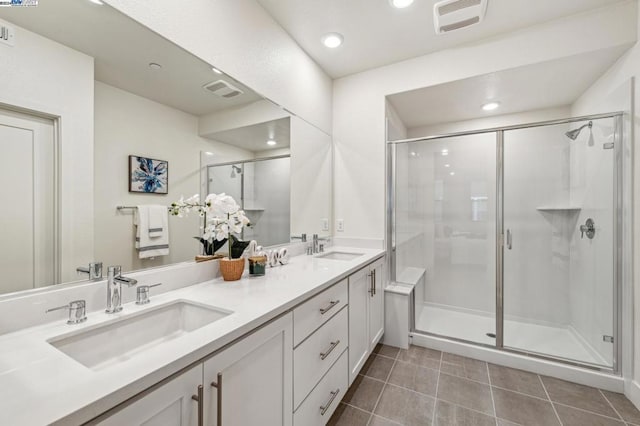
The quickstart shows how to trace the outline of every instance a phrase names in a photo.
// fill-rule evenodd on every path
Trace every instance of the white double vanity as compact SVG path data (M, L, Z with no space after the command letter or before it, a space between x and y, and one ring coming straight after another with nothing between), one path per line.
M123 288L123 311L113 314L104 313L107 280L57 288L0 301L0 322L3 334L0 338L0 401L3 424L21 425L60 424L85 424L123 425L132 424L213 425L325 425L384 332L385 259L383 250L336 247L324 254L294 256L288 265L268 269L264 277L243 277L240 281L226 282L217 277L217 262L188 263L131 274L142 285L163 284L150 290L149 304L136 305L136 288ZM75 300L85 300L87 321L67 325L68 310L45 314L46 309Z

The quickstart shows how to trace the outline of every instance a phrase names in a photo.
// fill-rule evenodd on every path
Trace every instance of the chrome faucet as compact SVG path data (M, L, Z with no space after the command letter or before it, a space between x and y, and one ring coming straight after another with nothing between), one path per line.
M320 241L328 242L330 241L330 237L319 237L318 234L313 234L312 247L312 253L315 254L317 253L324 252L324 244L320 244Z
M109 266L108 269L107 294L107 307L105 311L107 313L114 313L122 311L122 283L130 287L137 285L137 280L125 277L121 275L121 266Z
M81 273L89 275L89 280L94 281L98 281L102 280L103 269L102 271L103 266L102 262L92 262L86 267L79 267L75 270L80 274Z

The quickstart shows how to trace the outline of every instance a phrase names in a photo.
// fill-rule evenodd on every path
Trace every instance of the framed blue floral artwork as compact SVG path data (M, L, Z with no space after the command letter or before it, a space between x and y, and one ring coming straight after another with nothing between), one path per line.
M139 156L129 155L129 192L156 194L168 194L168 161L153 159Z

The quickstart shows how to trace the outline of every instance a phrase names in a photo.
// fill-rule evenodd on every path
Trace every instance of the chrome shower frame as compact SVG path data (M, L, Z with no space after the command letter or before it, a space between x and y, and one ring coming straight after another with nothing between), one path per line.
M430 141L454 137L492 133L496 134L496 244L496 345L489 345L448 336L421 331L415 328L415 300L411 300L410 334L424 335L510 353L522 355L616 375L622 375L623 331L622 311L623 243L623 222L624 218L623 201L624 190L623 183L626 172L623 159L623 122L624 112L608 113L545 121L524 124L442 134L416 138L387 141L386 218L386 246L390 281L395 281L396 275L396 226L395 222L396 172L396 146L401 144ZM504 182L504 132L508 131L595 120L611 118L615 120L614 152L613 207L614 211L613 238L613 274L612 278L613 292L613 364L611 368L603 366L504 346L504 202L503 196Z

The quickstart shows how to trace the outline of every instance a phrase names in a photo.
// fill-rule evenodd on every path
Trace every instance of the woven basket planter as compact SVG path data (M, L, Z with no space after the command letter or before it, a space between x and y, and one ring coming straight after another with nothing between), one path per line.
M235 281L240 279L244 270L245 266L245 258L233 259L224 258L219 260L219 264L220 270L225 281Z

